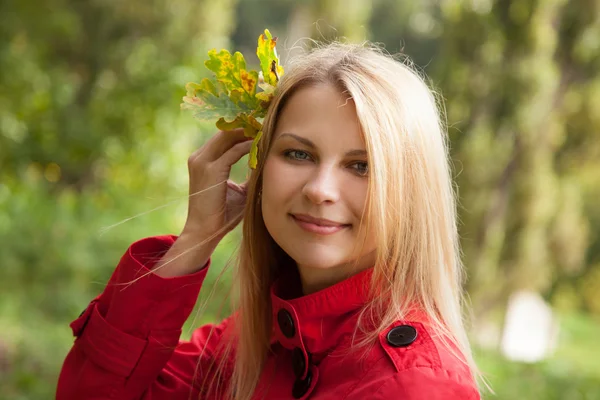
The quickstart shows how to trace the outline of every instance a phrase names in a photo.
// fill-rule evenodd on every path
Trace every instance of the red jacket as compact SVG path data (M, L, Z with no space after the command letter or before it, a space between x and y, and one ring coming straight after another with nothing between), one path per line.
M379 334L379 342L369 349L366 358L361 356L365 353L348 352L359 309L365 302L366 285L372 270L366 270L342 282L311 295L287 299L280 292L281 281L272 287L273 336L271 350L255 394L256 399L292 399L296 398L321 400L346 399L350 400L379 399L474 400L480 398L467 368L429 332L423 319L399 320ZM106 288L71 325L76 340L64 362L58 383L57 400L113 399L117 400L134 399L156 400L199 399L201 372L207 370L213 359L219 334L225 329L229 319L216 326L208 325L197 328L189 342L179 340L182 325L191 313L209 265L194 274L175 278L162 278L152 273L130 285L125 284L146 273L174 242L176 236L160 236L136 241L122 258Z

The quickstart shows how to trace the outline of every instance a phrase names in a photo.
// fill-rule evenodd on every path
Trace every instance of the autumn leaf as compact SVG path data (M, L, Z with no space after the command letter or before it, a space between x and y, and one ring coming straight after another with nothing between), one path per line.
M258 73L255 71L247 71L245 59L240 52L235 52L232 56L228 50L221 50L219 53L214 49L208 52L210 59L205 62L205 66L214 73L217 81L222 82L229 91L229 98L236 104L242 103L247 109L255 109L258 105L258 101L255 97L258 78Z
M268 107L274 95L275 88L284 72L283 67L279 65L279 59L276 50L276 44L277 38L273 38L268 29L265 29L264 33L259 36L257 50L257 55L260 61L261 69L259 76L259 81L258 85L263 91L256 94L256 97L260 102Z
M256 134L256 136L251 145L251 149L249 155L249 164L250 168L255 169L257 165L258 159L257 155L258 153L258 143L262 136L262 130Z
M240 107L231 100L222 84L212 82L209 78L204 78L200 84L194 83L185 84L187 92L180 107L186 110L191 110L196 118L202 120L213 120L217 118L223 118L231 120L236 118L240 111Z
M192 111L195 118L202 120L217 120L216 127L225 131L239 128L243 128L246 136L254 139L251 148L249 158L249 166L254 169L258 160L258 143L262 135L262 120L266 115L277 85L284 71L280 65L275 47L277 38L273 38L270 32L266 29L258 38L257 54L261 67L261 71L247 70L245 57L239 51L232 54L224 49L218 52L215 48L208 52L209 59L205 62L205 66L214 73L214 77L204 79L199 83L188 83L181 108Z
M283 67L279 65L279 59L275 48L276 44L277 38L273 38L269 30L265 29L264 33L259 36L257 50L257 55L260 61L261 68L264 82L274 88L278 83L280 76L282 76L284 72Z
M252 116L244 113L240 113L233 121L227 122L224 118L220 118L217 122L216 125L218 129L226 131L235 129L240 128L244 128L244 134L246 137L255 138L256 134L262 129L262 124Z

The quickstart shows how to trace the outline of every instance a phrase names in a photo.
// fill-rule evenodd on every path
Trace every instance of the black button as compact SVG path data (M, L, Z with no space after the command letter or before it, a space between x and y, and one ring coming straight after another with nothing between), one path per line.
M309 370L307 375L305 379L304 380L300 379L296 379L292 389L292 394L295 399L298 399L305 395L310 388L312 379L312 374L310 370Z
M396 347L405 347L411 344L416 340L417 336L417 330L413 327L409 325L401 325L390 330L387 335L387 340L390 345Z
M292 358L292 365L294 373L297 378L301 378L304 376L307 367L310 363L310 353L307 353L308 357L308 360L305 359L304 354L301 348L296 347L293 351Z
M279 326L283 334L288 338L294 337L295 333L295 328L293 319L290 313L285 309L280 309L277 316Z

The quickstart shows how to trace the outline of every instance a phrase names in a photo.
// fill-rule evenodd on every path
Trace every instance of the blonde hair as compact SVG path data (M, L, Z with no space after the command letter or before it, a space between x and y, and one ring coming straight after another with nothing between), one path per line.
M407 59L398 61L373 45L336 43L321 46L299 57L286 69L264 122L264 129L259 148L259 163L248 180L248 201L244 212L243 235L234 282L235 291L239 296L233 318L234 326L233 343L228 344L216 373L224 371L227 355L235 354L235 363L226 396L241 400L250 399L254 393L269 351L272 328L270 289L276 275L276 268L289 262L289 258L270 236L264 224L258 195L261 191L264 161L271 145L278 117L287 100L300 88L308 85L333 84L353 100L368 152L369 182L366 211L377 242L377 256L372 275L371 293L378 293L364 308L362 316L370 315L376 323L375 328L366 329L362 317L357 327L364 335L358 346L375 343L378 333L389 327L393 322L406 316L415 305L425 311L434 331L468 366L477 382L480 375L472 355L462 317L462 297L463 273L457 228L456 203L449 158L448 139L434 93ZM225 380L213 377L211 386L222 384Z

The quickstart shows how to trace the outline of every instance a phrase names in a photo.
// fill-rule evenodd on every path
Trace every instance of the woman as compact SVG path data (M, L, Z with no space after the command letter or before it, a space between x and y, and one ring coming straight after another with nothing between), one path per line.
M187 221L180 235L146 238L133 244L122 258L106 288L71 325L77 339L64 364L58 384L57 399L379 399L480 399L476 383L478 375L461 318L462 268L459 255L455 203L445 135L433 94L414 70L375 49L356 45L332 44L315 50L296 61L279 83L265 120L258 154L260 163L242 186L228 180L231 166L250 150L250 142L241 131L220 132L189 158L190 197ZM234 314L217 325L198 327L189 342L179 341L181 327L191 312L210 263L210 255L221 238L243 219L243 235L234 285L239 297Z

